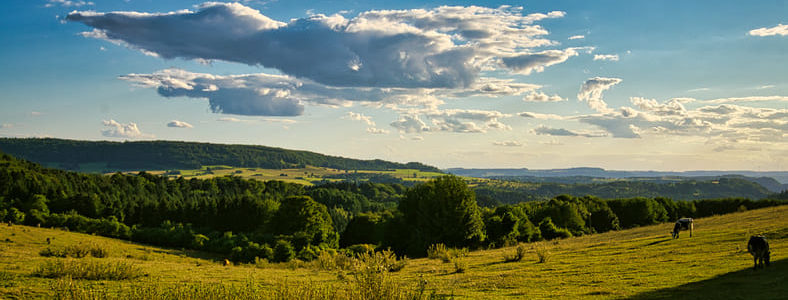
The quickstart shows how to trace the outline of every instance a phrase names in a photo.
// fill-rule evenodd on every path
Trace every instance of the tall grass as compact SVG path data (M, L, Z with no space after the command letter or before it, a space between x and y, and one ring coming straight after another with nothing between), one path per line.
M455 258L459 258L467 256L468 252L468 248L463 248L459 249L455 248L448 248L445 244L439 243L430 246L427 250L427 257L433 259L439 259L445 263L452 262Z
M102 280L123 280L136 278L143 276L143 272L137 267L130 263L121 261L113 262L107 262L88 260L71 260L63 261L60 260L56 261L48 261L41 264L33 271L32 275L45 278L58 278L69 277L73 279Z

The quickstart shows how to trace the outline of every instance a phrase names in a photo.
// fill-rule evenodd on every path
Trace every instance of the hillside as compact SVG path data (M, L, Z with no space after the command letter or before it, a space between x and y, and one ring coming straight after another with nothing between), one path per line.
M524 201L547 200L562 194L567 194L576 196L591 195L602 198L659 197L670 198L676 200L689 200L719 198L734 198L739 197L753 199L761 199L771 197L774 193L755 182L737 177L722 177L724 178L702 180L690 179L663 180L658 182L642 180L595 180L588 183L525 182L497 180L481 181L473 188L480 199L492 199L498 203L507 204L519 203Z
M662 224L554 241L526 244L528 251L523 261L505 263L502 256L514 253L514 247L472 252L462 260L467 265L463 273L457 273L454 265L433 259L411 259L401 271L392 273L384 272L381 280L410 291L417 290L419 281L427 292L464 299L497 299L512 298L621 299L778 299L788 294L788 257L785 250L788 244L788 205L732 214L696 219L696 231L691 239L685 231L678 240L672 240L668 233L672 224ZM216 261L221 258L199 252L157 248L123 241L54 229L3 225L0 231L0 265L0 298L39 298L53 296L57 290L65 300L83 297L136 299L147 297L158 299L173 299L176 292L180 298L230 299L243 296L266 299L288 296L294 299L341 297L360 287L352 270L331 270L316 263L293 262L282 264L262 263L224 267ZM58 261L77 263L104 262L127 263L139 268L144 275L137 280L63 280L34 277L32 273L44 263ZM107 258L63 258L41 257L38 252L48 247L61 247L81 244L100 245L110 254ZM752 271L752 258L745 250L747 237L753 234L765 234L769 239L772 250L772 266L764 270ZM546 257L546 262L538 263L537 249ZM46 238L52 239L52 245L47 245Z
M422 171L441 172L437 168L414 162L405 164L378 160L362 160L319 154L314 152L290 150L263 146L218 144L174 141L142 141L130 142L84 141L47 138L0 138L0 151L51 167L76 171L105 173L119 171L194 169L209 165L224 165L238 167L276 169L312 166L346 170L371 170L414 169Z
M581 168L555 169L528 169L524 168L518 169L476 169L454 168L446 169L448 173L463 176L482 178L495 178L507 180L513 180L535 182L586 183L593 180L602 180L619 179L652 181L685 179L708 180L731 176L743 178L760 184L768 188L773 192L779 192L788 189L788 172L730 171L694 171L676 172L654 171L629 171L607 170L600 168Z

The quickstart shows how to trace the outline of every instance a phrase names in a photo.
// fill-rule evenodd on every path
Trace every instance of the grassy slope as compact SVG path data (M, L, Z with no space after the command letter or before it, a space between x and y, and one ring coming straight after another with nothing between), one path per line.
M696 220L696 234L691 238L683 231L679 240L670 240L671 223L556 241L526 245L532 249L522 262L503 263L503 255L515 253L514 247L472 252L464 259L468 266L466 273L454 273L454 264L426 259L413 259L402 271L392 274L403 286L412 287L421 274L427 280L429 289L463 298L492 298L521 297L533 299L546 298L608 298L777 299L788 295L788 255L784 249L788 248L788 205ZM54 280L29 277L30 272L43 261L58 259L41 257L36 253L46 247L45 237L55 237L53 244L96 243L110 249L110 257L103 260L126 260L139 265L148 275L141 280L115 282L107 281L87 283L110 290L129 285L164 285L182 282L214 282L242 284L251 279L274 287L286 280L289 286L299 285L316 286L327 281L338 286L343 284L337 271L320 271L313 267L289 269L283 266L260 268L245 266L222 267L207 254L161 249L99 237L48 229L19 226L9 227L2 225L0 233L0 282L0 298L12 298L20 295L31 297L47 295ZM751 271L752 259L745 249L748 236L757 233L767 234L771 243L773 266L765 270ZM536 248L546 249L549 253L547 263L537 263ZM7 238L14 242L1 242Z
M308 166L304 168L280 169L246 168L242 168L226 166L204 166L200 169L190 170L179 170L179 175L166 175L173 179L182 176L186 179L196 178L201 179L231 175L238 176L248 179L252 179L264 181L273 180L278 180L307 185L312 185L312 181L320 181L324 179L331 181L341 181L342 179L323 178L327 176L345 174L347 171L322 167ZM351 175L353 172L373 174L387 175L407 181L414 181L423 182L435 177L446 175L441 173L421 171L413 169L393 169L391 170L366 170L350 171ZM167 171L145 171L148 173L158 175L165 175ZM136 171L130 171L124 173L132 174L136 174ZM206 172L207 168L211 168L212 174Z

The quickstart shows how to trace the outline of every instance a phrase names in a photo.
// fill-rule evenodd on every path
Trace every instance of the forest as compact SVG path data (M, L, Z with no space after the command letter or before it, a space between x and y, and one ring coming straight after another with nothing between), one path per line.
M395 184L364 182L340 182L311 186L275 181L265 182L230 176L205 179L172 179L143 172L133 175L118 173L107 175L80 173L49 168L5 154L0 154L0 220L11 223L60 228L162 246L200 250L221 254L237 262L249 262L261 259L281 262L293 259L312 260L323 251L364 251L371 248L390 248L398 254L413 257L423 257L431 245L444 243L447 247L476 249L502 247L518 243L563 238L668 222L681 217L701 217L785 204L786 192L764 199L730 198L677 201L662 197L637 197L605 199L594 196L561 195L546 201L517 201L493 207L480 207L477 201L478 194L461 177L446 175L412 187Z
M0 151L28 160L63 169L108 173L118 171L193 169L208 165L228 165L238 167L247 167L275 169L288 168L300 168L308 165L325 167L343 170L368 170L413 169L434 172L441 172L437 168L414 162L404 164L378 160L362 160L331 156L305 151L290 150L263 146L218 144L174 141L138 141L130 142L84 141L49 138L0 138Z

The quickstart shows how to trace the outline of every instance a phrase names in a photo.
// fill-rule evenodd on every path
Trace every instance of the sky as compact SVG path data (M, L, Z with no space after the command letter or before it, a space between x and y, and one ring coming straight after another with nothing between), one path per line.
M256 1L224 2L135 0L10 0L0 14L0 137L46 137L110 141L170 140L274 146L363 159L382 159L401 162L416 161L444 168L546 168L595 167L618 170L725 170L788 171L788 1L664 1Z

